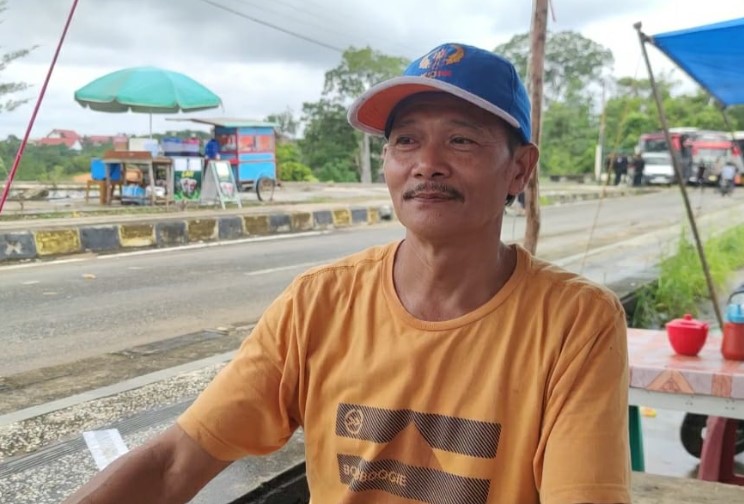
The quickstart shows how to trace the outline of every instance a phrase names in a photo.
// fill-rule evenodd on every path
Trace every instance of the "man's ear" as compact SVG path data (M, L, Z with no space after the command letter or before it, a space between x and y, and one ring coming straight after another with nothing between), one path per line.
M528 143L517 147L514 153L513 160L516 170L509 189L509 194L518 194L524 190L537 165L539 158L539 150L536 145L532 143Z

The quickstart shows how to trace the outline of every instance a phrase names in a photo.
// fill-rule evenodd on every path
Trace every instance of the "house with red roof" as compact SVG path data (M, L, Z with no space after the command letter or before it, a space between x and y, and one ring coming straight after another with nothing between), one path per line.
M78 133L73 130L55 129L45 137L34 142L38 145L47 146L54 146L65 145L69 150L82 151L82 138Z

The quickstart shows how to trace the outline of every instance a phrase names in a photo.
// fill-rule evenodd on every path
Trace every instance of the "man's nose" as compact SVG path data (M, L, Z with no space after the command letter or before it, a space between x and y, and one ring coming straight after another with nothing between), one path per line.
M419 149L413 173L415 177L424 178L439 178L449 176L450 172L450 168L447 162L443 147L434 142L424 142Z

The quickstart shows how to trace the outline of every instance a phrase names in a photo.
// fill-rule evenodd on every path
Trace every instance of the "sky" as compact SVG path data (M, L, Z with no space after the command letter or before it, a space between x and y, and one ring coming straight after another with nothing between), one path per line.
M152 117L155 133L185 127L207 130L191 123L172 123L164 118L214 117L222 116L258 119L289 109L299 116L303 102L316 101L322 92L324 73L339 64L343 48L369 46L385 53L414 59L443 42L457 42L491 49L530 29L532 2L528 0L270 0L80 0L30 136L41 138L53 129L72 129L83 135L126 133L146 134L150 125L147 114L106 114L82 108L73 99L74 91L106 73L127 67L151 65L185 73L221 96L224 108L199 113ZM645 32L650 35L744 16L742 0L625 0L616 3L605 0L552 0L551 31L574 30L610 49L615 57L613 75L646 77L638 39L632 25L641 20ZM0 74L0 83L23 81L33 86L16 97L30 99L29 103L13 111L0 114L0 138L24 135L73 0L7 0L5 12L0 13L0 53L36 46L31 54L10 64ZM675 67L653 48L649 48L654 69L671 71ZM316 44L221 9L213 3L321 43ZM695 89L679 70L673 75L683 81L683 89Z

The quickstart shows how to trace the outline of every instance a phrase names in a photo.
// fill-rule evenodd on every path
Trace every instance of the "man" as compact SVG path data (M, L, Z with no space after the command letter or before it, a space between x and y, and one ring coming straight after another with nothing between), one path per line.
M735 186L735 180L737 172L736 166L730 158L725 161L725 163L721 170L720 178L720 182L719 182L721 194L724 196L729 195L733 190Z
M469 46L446 43L413 62L403 76L374 86L351 106L348 119L358 130L387 136L382 165L397 215L407 232L403 241L369 250L301 275L267 310L239 353L172 428L94 478L69 502L184 502L232 461L248 454L264 454L280 448L299 426L304 429L308 481L314 503L455 503L562 504L630 502L627 415L627 351L623 310L615 296L583 279L534 258L521 247L500 242L504 205L521 192L536 166L538 150L530 141L530 108L526 92L513 66L497 55Z
M626 155L622 154L618 154L615 159L614 164L614 168L615 178L614 185L619 185L627 174L628 168L628 160Z
M214 136L205 144L204 153L204 166L206 167L209 162L213 160L220 160L220 145L218 140Z
M633 187L639 187L643 185L643 180L645 165L645 161L641 153L636 153L633 159L632 166L634 170L633 175Z

